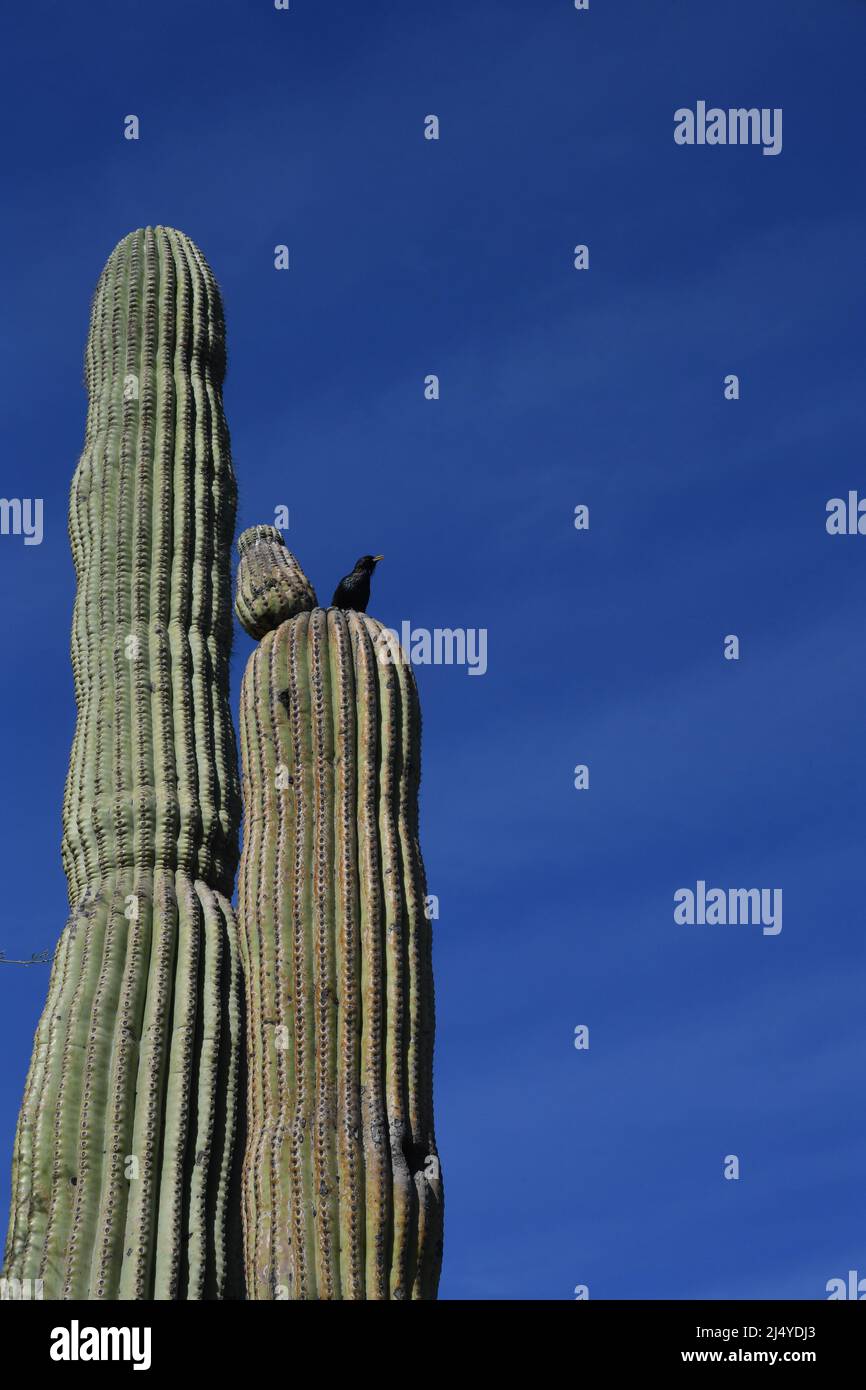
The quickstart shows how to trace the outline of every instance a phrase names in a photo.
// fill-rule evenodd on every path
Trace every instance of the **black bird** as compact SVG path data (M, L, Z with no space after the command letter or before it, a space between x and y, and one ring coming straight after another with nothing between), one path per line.
M344 610L350 610L365 613L369 601L371 577L376 566L384 557L380 555L375 556L365 555L357 561L351 574L343 577L337 587L333 596L332 605Z

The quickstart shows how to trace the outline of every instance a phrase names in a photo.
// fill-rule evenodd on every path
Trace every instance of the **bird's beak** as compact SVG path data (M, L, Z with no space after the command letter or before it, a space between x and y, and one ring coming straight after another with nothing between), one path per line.
M384 559L384 555L378 555L373 557L374 561L374 562L378 563Z

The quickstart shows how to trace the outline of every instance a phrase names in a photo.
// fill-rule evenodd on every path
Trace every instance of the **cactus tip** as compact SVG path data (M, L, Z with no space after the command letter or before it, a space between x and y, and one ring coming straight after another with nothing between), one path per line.
M238 570L235 611L241 624L250 635L258 640L301 612L310 611L318 605L315 591L293 553L289 551L279 530L271 525L258 525L246 529L240 536L237 543L241 559Z

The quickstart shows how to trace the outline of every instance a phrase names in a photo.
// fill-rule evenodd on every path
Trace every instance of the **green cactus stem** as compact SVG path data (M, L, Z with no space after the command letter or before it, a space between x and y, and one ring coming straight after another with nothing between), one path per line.
M432 1074L434 1018L430 923L425 914L425 879L418 839L417 810L420 769L420 718L414 676L382 625L364 614L306 607L265 635L247 665L241 696L242 782L245 814L238 911L247 995L248 1132L243 1181L245 1260L248 1296L257 1299L435 1299L442 1248L443 1198L433 1124ZM287 606L302 588L294 577L282 594Z
M55 953L46 1007L39 1024L15 1141L12 1208L4 1271L8 1279L42 1279L44 1298L197 1299L239 1295L237 1125L242 1078L242 993L236 924L230 902L236 865L240 799L228 694L231 633L230 553L237 493L221 396L226 357L222 304L213 276L199 249L181 233L160 226L131 233L117 246L98 281L84 365L89 401L84 448L70 489L69 528L77 579L71 650L78 715L64 800L62 853L72 911Z
M260 525L247 529L238 540L240 558L236 588L235 612L246 631L257 639L298 613L310 610L317 606L316 594L293 554L286 548L281 532L272 526Z

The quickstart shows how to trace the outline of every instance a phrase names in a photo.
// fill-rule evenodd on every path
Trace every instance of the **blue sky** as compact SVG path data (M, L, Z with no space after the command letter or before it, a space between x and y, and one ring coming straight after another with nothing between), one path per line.
M361 552L385 552L369 610L390 625L487 628L488 673L427 666L417 672L425 720L422 838L437 921L437 1128L448 1194L443 1299L569 1299L585 1283L592 1298L822 1298L827 1279L866 1269L864 1071L865 538L826 535L826 500L865 486L862 70L866 7L860 0L731 0L726 6L597 0L582 14L567 0L329 3L119 3L38 5L5 17L8 68L0 93L3 146L2 495L45 499L42 546L0 535L1 869L6 899L0 949L15 958L55 945L67 904L59 857L61 795L75 718L68 650L74 580L66 533L66 496L84 432L82 358L91 290L114 243L146 223L176 225L199 242L223 286L230 352L225 397L240 495L239 529L291 508L289 542L324 597ZM6 1203L12 1134L49 968L0 965L0 1182ZM783 108L783 152L675 145L673 112L697 104ZM782 887L784 930L675 924L673 892L700 879L721 887ZM238 631L232 666L235 692L252 643ZM572 269L574 244L590 245L590 271ZM740 636L740 662L721 657L727 633ZM140 141L122 139L126 114L140 116ZM275 244L290 246L291 270L274 270ZM574 764L590 766L590 789L573 789ZM441 400L424 400L426 374L440 375ZM741 399L724 400L723 378L740 375ZM440 116L441 140L423 140L427 114ZM571 524L577 503L591 507L587 533ZM572 1047L575 1025L589 1025L589 1051ZM740 1156L740 1180L721 1176L729 1153Z

